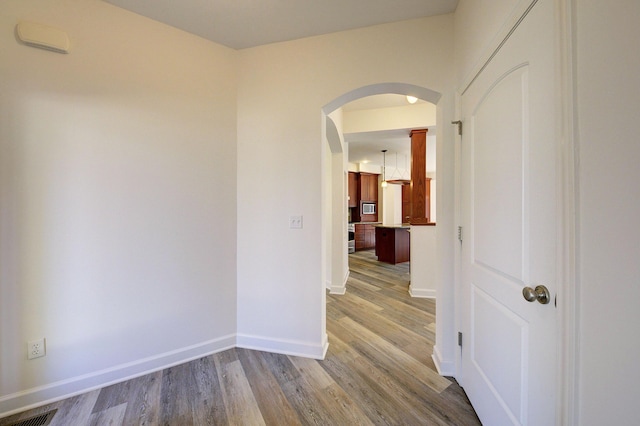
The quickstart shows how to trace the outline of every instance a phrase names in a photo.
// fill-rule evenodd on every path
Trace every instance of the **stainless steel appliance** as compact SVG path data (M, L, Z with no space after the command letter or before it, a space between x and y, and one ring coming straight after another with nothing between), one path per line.
M354 253L355 251L355 226L353 223L349 223L348 226L348 253Z
M362 215L368 215L375 214L376 212L376 203L371 203L363 202L362 205Z

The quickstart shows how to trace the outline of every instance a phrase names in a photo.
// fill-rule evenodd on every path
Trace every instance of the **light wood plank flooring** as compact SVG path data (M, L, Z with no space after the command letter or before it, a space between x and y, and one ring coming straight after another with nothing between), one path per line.
M480 424L464 393L455 381L438 375L431 359L435 335L435 303L431 300L410 298L408 292L409 264L390 265L377 262L371 250L350 255L350 275L345 296L327 296L327 324L330 346L326 359L322 361L242 349L234 349L81 395L0 420L0 426L58 408L51 425L294 425L476 425Z

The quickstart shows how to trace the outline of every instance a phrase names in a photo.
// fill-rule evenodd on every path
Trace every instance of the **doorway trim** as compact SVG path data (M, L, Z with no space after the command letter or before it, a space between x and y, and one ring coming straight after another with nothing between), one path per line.
M442 183L436 188L438 203L437 210L438 222L436 240L436 291L438 307L436 315L436 343L433 350L432 358L440 374L450 376L456 375L455 289L455 222L454 193L455 189L454 128L447 123L453 119L454 107L454 93L441 93L418 85L394 82L387 82L360 87L345 93L331 101L321 108L322 147L329 142L326 137L328 115L348 102L367 96L390 93L402 95L412 95L436 105L437 164L438 178ZM332 247L338 239L332 237L334 233L342 233L341 221L337 219L338 225L334 225L332 219L327 211L328 205L323 205L323 222L322 226L323 248L323 273L337 276L335 269L344 265L331 265L332 249L341 250L338 246ZM327 171L326 156L323 156L323 193L328 197L329 188L336 188ZM341 154L345 151L343 145L334 143L328 146L332 154ZM326 286L340 293L340 285L336 286L328 282ZM346 190L343 185L342 201L346 212ZM346 236L343 244L346 250ZM334 200L338 197L330 197ZM344 226L346 232L346 222Z

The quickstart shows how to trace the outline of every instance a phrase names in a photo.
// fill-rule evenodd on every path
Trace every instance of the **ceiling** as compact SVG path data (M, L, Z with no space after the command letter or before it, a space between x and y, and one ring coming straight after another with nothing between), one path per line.
M348 144L348 156L349 162L379 165L383 165L383 157L382 150L386 148L386 152L387 165L390 165L390 159L392 159L391 165L395 165L396 155L397 154L398 167L405 164L405 155L410 161L411 143L409 133L411 129L398 129L396 130L356 133L344 134L345 140Z
M357 99L342 106L343 111L347 111L362 110L375 109L400 106L405 106L409 105L406 96L394 94L382 94L380 95L373 95ZM415 104L425 103L425 101L418 99Z
M242 49L272 43L393 22L454 12L459 0L258 0L105 0L109 3L235 49Z
M348 161L352 163L362 163L383 166L383 157L382 150L386 149L386 161L387 171L395 168L402 169L410 165L411 157L411 142L410 133L413 128L400 128L391 130L350 133L345 133L344 138L348 145ZM361 98L344 105L343 110L350 111L375 109L408 105L406 97L402 95L392 94L384 94ZM429 171L435 171L435 160L433 140L428 140L428 162L427 167ZM435 128L426 125L419 128L429 128L431 134L435 133ZM416 105L426 101L418 99Z

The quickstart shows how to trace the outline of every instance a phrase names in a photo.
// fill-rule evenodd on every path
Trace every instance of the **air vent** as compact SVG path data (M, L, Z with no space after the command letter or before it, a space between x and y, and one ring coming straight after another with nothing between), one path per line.
M57 409L43 414L20 421L16 423L12 423L6 426L45 426L49 425L54 416L57 411Z

